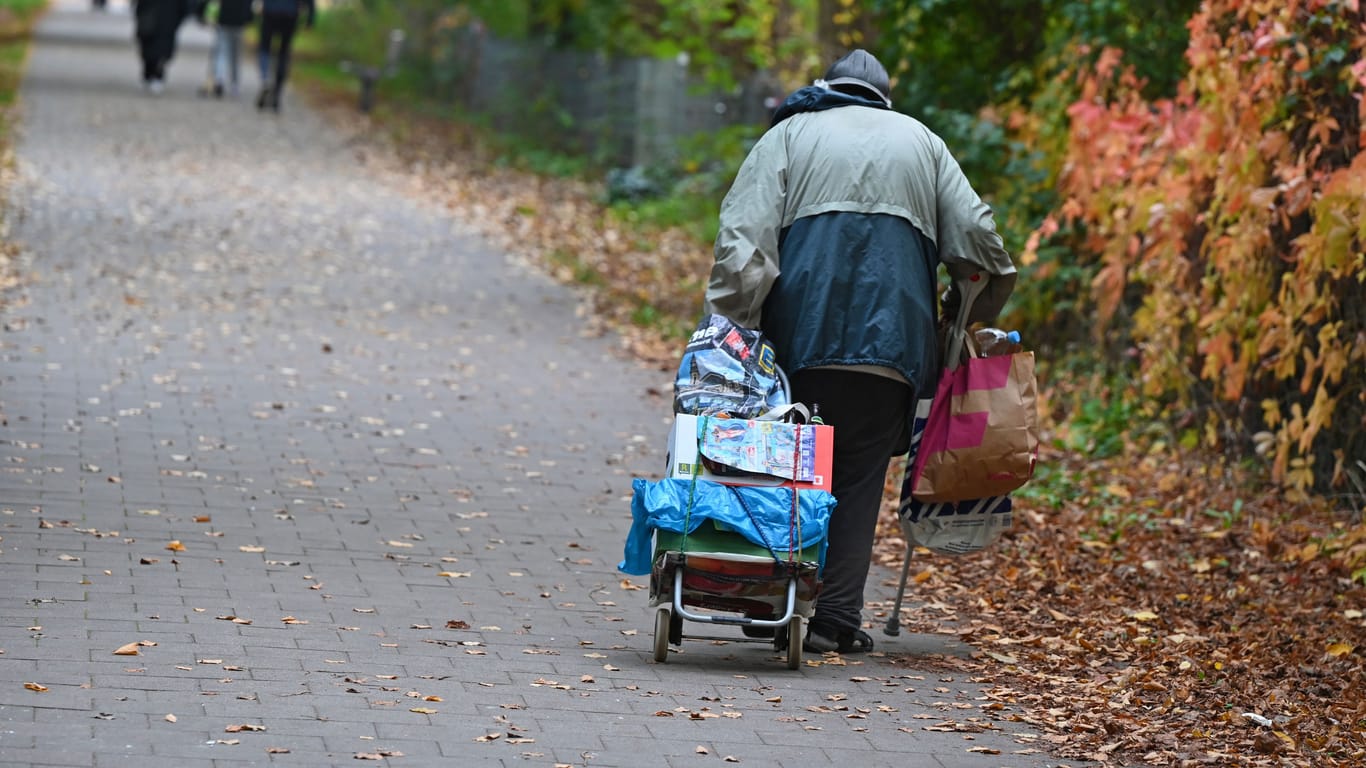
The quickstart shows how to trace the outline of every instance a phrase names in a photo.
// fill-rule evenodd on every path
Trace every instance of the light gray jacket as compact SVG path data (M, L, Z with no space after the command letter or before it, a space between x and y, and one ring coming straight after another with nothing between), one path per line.
M780 238L800 219L831 213L866 215L886 214L904 219L930 241L954 282L981 270L989 276L988 286L974 302L969 322L990 322L996 318L1013 289L1017 271L995 227L991 210L974 191L942 140L919 121L898 112L864 106L846 106L796 114L770 128L750 151L721 207L719 233L714 246L715 261L705 295L704 313L723 314L744 327L761 327L764 303L781 272ZM832 258L844 244L832 243Z

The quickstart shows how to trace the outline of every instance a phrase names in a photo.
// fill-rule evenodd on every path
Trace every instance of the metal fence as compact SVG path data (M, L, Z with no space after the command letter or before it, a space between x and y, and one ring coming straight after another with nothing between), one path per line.
M689 74L685 61L615 58L600 54L560 50L528 42L502 40L475 26L454 29L434 53L430 68L440 97L484 118L494 130L531 137L556 150L583 154L606 166L668 166L675 157L680 139L738 124L766 124L770 113L764 102L775 94L763 77L755 78L729 94L709 91L699 79Z

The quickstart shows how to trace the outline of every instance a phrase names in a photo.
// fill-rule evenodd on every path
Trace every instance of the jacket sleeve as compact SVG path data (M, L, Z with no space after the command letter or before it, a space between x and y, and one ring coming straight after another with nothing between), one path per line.
M758 328L761 321L763 304L779 273L778 241L783 219L786 190L786 151L781 130L769 130L756 144L744 161L721 206L718 233L714 247L714 261L704 299L703 314L719 314L746 328Z
M1013 290L1018 272L996 229L991 209L974 191L958 164L944 145L940 144L937 172L937 209L939 258L955 283L977 272L985 272L988 276L987 286L974 302L968 318L969 323L994 322ZM951 288L945 300L942 316L950 319L956 314L958 299L956 288Z

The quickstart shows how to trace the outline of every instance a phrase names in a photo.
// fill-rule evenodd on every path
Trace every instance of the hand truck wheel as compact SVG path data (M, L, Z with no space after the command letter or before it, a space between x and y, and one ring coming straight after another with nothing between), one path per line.
M670 606L662 605L657 608L654 635L653 655L656 662L665 663L667 659L673 615Z
M788 624L787 631L787 665L789 669L796 670L802 667L802 660L804 638L803 627L803 617L799 615L793 615Z

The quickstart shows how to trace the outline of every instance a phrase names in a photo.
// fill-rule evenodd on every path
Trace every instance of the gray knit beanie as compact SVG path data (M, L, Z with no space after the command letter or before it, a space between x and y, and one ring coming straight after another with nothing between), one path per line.
M856 89L874 96L890 106L891 102L889 96L890 85L887 70L873 55L862 49L855 49L833 63L822 78L826 86L836 90Z

